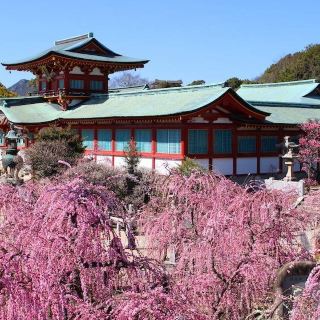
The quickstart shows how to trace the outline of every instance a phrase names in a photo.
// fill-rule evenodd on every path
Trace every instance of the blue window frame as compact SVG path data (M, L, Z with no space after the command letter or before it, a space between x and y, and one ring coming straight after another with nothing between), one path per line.
M97 130L98 144L98 150L109 151L113 150L112 149L112 130L110 129L99 129Z
M276 145L277 145L278 141L278 137L276 136L261 136L261 152L267 153L272 152L277 152L278 149Z
M188 153L191 154L207 154L208 152L208 130L204 129L189 129L188 132Z
M59 79L58 82L58 88L60 89L64 89L65 87L64 83L64 79Z
M83 89L84 87L84 80L75 79L71 79L70 82L70 88L73 89Z
M140 152L147 152L145 153L151 152L152 138L152 133L151 129L136 129L135 132L135 139L137 150Z
M213 147L214 153L219 154L228 154L232 153L232 130L226 129L215 129L214 132Z
M238 152L241 153L255 153L256 151L256 137L254 136L239 136L238 139Z
M90 89L93 90L99 90L99 91L103 90L103 81L97 80L91 80L90 83Z
M94 148L94 129L82 129L81 132L81 136L83 141L83 145L87 148L85 149L93 150Z
M129 142L131 137L131 134L130 129L117 129L115 133L115 141L116 139L115 147L116 151L125 151L128 147Z
M160 153L173 154L177 154L181 153L181 130L179 129L158 129L157 132L157 152Z

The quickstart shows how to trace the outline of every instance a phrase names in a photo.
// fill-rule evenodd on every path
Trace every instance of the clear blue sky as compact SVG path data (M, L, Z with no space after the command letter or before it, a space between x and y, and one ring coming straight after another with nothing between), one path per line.
M1 36L0 61L12 61L31 56L51 46L54 40L85 33L92 31L97 39L116 52L138 58L147 58L151 60L144 68L137 71L141 76L150 79L181 79L186 84L199 78L211 83L222 81L233 76L252 79L262 73L266 67L288 53L303 49L307 44L320 43L320 25L319 20L320 0L163 0L159 1L145 0L77 0L51 1L29 0L27 1L1 1L0 8L1 13L0 24ZM31 74L16 72L9 73L0 65L0 81L8 87L22 78L32 78Z

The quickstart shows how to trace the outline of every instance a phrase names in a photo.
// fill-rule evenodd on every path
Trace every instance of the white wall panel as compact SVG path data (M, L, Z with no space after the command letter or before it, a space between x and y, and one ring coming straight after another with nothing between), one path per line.
M81 71L80 67L76 66L70 71L70 74L83 74L85 73Z
M221 158L217 159L213 159L213 171L226 175L232 175L233 173L233 159L231 158Z
M125 158L123 157L114 157L114 167L119 168L123 168L125 165Z
M208 170L209 168L209 159L191 159L195 162L200 166L205 169Z
M109 165L107 166L112 166L112 156L97 155L96 157L96 161L98 164Z
M260 172L263 173L275 173L279 171L279 157L261 157L260 160Z
M163 174L168 174L170 169L173 168L174 168L181 164L181 160L157 159L155 161L155 168L158 173Z
M247 174L251 173L252 174L256 174L257 172L257 158L255 157L250 157L246 158L237 158L237 174Z
M148 158L141 158L138 166L139 168L152 169L152 159Z
M93 69L91 73L90 71L90 75L103 75L103 74L100 70L100 69L96 67L96 68Z

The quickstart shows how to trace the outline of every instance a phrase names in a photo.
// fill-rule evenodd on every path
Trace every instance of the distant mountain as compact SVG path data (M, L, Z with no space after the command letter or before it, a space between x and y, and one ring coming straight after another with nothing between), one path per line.
M24 79L20 80L16 83L7 89L17 94L19 96L25 96L29 94L30 92L34 92L35 90L35 85L33 80L28 80Z
M304 50L289 54L280 59L279 61L267 68L261 76L257 78L257 82L262 83L291 81L300 80L315 79L320 80L320 44L308 45Z
M8 90L5 86L0 83L0 98L3 97L12 97L16 95L16 94Z

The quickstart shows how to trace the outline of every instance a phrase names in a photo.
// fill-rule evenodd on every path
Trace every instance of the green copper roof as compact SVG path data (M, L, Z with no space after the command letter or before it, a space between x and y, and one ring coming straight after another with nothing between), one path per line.
M275 107L259 106L258 109L265 112L269 112L271 115L266 118L266 120L272 123L285 124L299 124L307 121L311 119L320 119L320 108L312 107L314 108L296 107Z
M10 122L15 123L23 123L27 124L40 123L45 123L54 121L59 118L59 114L63 111L56 105L43 102L43 98L29 98L25 97L25 98L0 99L0 109L5 115Z
M245 100L256 106L269 105L286 105L307 106L305 107L314 106L320 106L320 95L315 91L319 86L315 79L299 81L276 83L258 84L242 85L237 92Z
M69 120L74 119L124 118L180 115L190 113L198 110L217 100L228 92L234 96L249 109L258 113L263 114L263 112L258 110L245 102L230 88L223 87L222 83L217 85L205 85L174 88L120 92L103 95L94 95L88 100L78 105L71 108L67 111L61 111L58 105L46 103L42 98L24 98L0 99L0 111L3 112L10 122L24 124L43 123L61 119Z
M216 100L229 90L229 88L225 88L221 85L206 85L208 86L173 88L148 90L127 92L123 93L112 93L108 95L98 95L94 96L89 100L85 102L80 106L64 115L64 119L91 118L137 117L154 116L164 116L187 113L198 109Z
M309 80L275 83L257 84L246 84L241 86L237 92L240 96L261 111L269 112L271 115L265 119L273 123L292 124L298 124L306 121L310 119L320 119L320 96L318 89L320 84L313 79Z
M28 58L23 60L11 62L3 62L2 65L16 65L28 63L38 60L47 56L51 54L55 54L67 57L75 58L85 60L96 61L100 62L129 63L146 63L150 60L144 59L139 59L123 56L114 52L105 46L101 43L90 33L85 38L82 36L64 40L57 41L54 46L44 51L37 55ZM91 42L101 48L106 52L104 55L100 54L98 55L86 53L80 53L74 51L80 49Z

